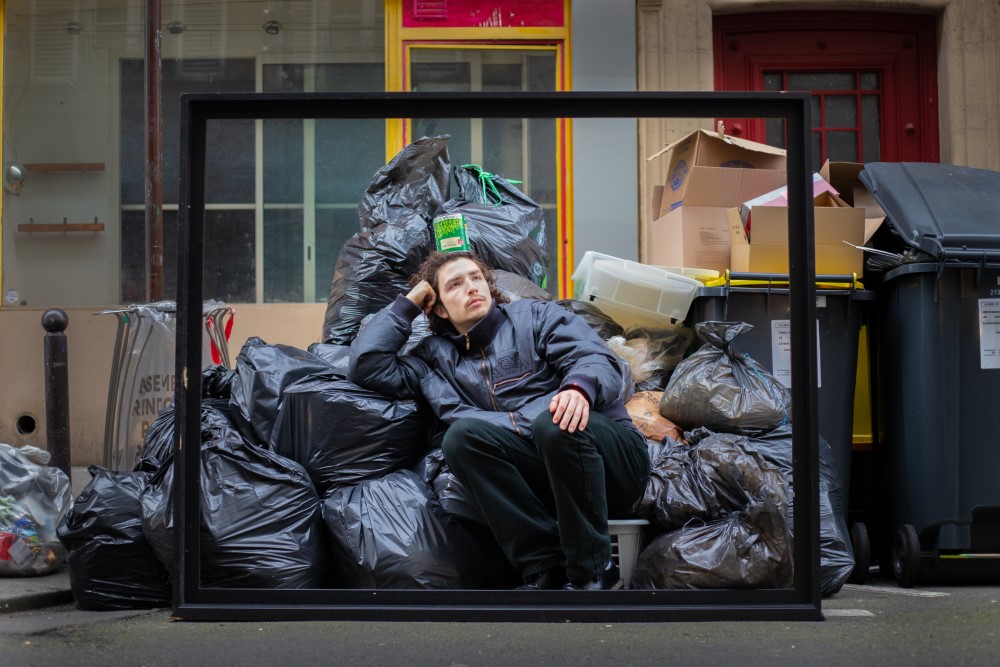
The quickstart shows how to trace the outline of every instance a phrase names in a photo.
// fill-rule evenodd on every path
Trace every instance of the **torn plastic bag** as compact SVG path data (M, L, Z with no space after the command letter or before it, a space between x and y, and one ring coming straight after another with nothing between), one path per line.
M785 524L782 511L768 500L753 499L744 510L731 513L720 519L704 524L692 525L658 536L640 553L633 571L631 588L642 589L741 589L790 588L793 581L792 541Z
M449 199L451 166L447 145L450 134L433 137L423 137L406 146L387 163L376 171L358 206L358 211L361 231L371 231L384 224L405 227L415 214L430 223L440 205Z
M305 470L298 464L275 453L247 442L221 411L202 406L202 444L200 460L201 585L207 587L252 588L315 588L327 586L331 568L322 522L320 500ZM174 464L168 461L152 478L140 497L143 532L157 556L169 571L173 571L173 504Z
M361 232L344 242L337 260L323 324L323 343L349 344L356 336L363 319L390 304L398 294L408 291L410 277L434 246L431 225L433 217L449 195L450 162L447 149L448 135L430 138L424 137L406 147L375 174L359 205Z
M742 322L703 322L696 325L697 336L706 344L676 367L664 392L660 407L660 414L686 429L705 427L711 430L752 435L768 432L791 419L791 395L787 388L748 355L738 353L729 346L738 335L751 329L752 325Z
M640 373L634 376L637 391L651 390L662 391L667 385L674 370L683 359L694 337L694 331L687 327L679 326L672 330L643 327L632 327L624 332L625 345L633 351L636 358L634 362L630 359L631 366Z
M333 540L338 581L348 588L490 589L509 588L520 581L491 537L445 512L426 483L412 470L400 470L377 480L368 480L356 486L334 489L323 502L323 516Z
M31 576L47 574L62 565L68 554L56 535L59 522L72 503L72 495L70 481L66 474L57 468L49 467L50 453L31 445L17 448L7 444L0 444L0 576Z
M331 487L352 485L368 479L374 479L396 470L413 466L427 452L433 415L424 403L408 399L397 399L359 387L330 373L306 377L285 389L270 445L272 450L301 464L306 468L320 495L324 496Z
M142 530L139 498L151 475L147 472L113 472L92 464L88 469L92 478L65 515L58 529L59 538L69 551L68 562L71 588L77 608L87 611L107 611L166 607L171 605L172 591L169 572L155 555Z
M236 360L238 377L232 386L231 404L233 421L243 435L255 444L265 446L271 441L271 433L279 410L283 392L286 387L305 377L329 371L330 367L326 361L306 351L282 344L270 345L258 337L252 337L246 341Z
M479 165L467 164L453 169L459 192L457 196L444 203L438 213L460 213L464 216L469 244L472 250L493 268L508 271L523 277L545 288L548 265L548 252L546 246L544 212L540 206L517 188L512 182L501 176L484 171Z
M486 526L486 520L478 503L469 491L455 475L449 466L440 448L434 448L420 462L414 470L432 489L435 497L447 513L463 520L470 521Z
M846 521L845 501L835 466L833 449L821 435L818 442L819 458L820 585L822 596L830 595L839 591L852 572L855 562L849 530ZM793 506L791 502L793 482L792 467L792 425L784 425L765 435L748 439L750 444L765 458L781 470L788 484L789 496L786 518L789 530L793 530Z
M552 295L530 280L515 273L495 268L494 273L498 290L512 302L524 299L543 300L547 301L552 300Z

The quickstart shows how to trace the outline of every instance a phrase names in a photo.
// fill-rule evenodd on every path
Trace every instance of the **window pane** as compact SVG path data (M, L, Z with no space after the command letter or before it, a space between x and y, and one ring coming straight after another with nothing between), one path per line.
M784 125L784 119L766 119L765 125L766 131L766 143L774 147L781 148L785 148Z
M315 277L315 293L317 302L326 301L331 290L336 263L341 249L345 241L358 231L359 225L357 206L319 206L316 212L315 253L316 268Z
M205 212L205 225L203 283L204 299L217 299L228 303L255 302L255 284L252 278L255 274L255 249L254 210L210 210Z
M879 99L878 95L863 95L862 100L862 126L863 158L864 162L880 161L880 122Z
M782 73L769 73L764 75L763 90L766 91L782 91Z
M854 162L858 161L857 148L857 132L836 132L828 132L826 136L826 147L827 151L826 158L832 161L845 161Z
M813 171L818 171L824 161L825 156L823 154L821 141L822 139L822 132L812 132L812 167Z
M853 72L842 73L830 72L825 73L821 72L788 73L788 90L793 91L842 91L855 89L855 76Z
M825 127L857 127L856 99L853 95L849 96L843 95L827 95L825 98Z
M876 72L861 72L861 88L864 90L876 90L879 88L878 75Z
M303 211L299 209L266 209L264 216L263 254L264 268L264 302L297 302L303 299Z
M145 215L143 210L121 212L121 284L120 295L123 304L146 303L146 260ZM167 300L176 300L177 212L169 209L163 213L163 298Z
M812 127L823 127L823 118L821 112L820 102L821 98L818 96L813 96L810 101L810 105L812 117Z

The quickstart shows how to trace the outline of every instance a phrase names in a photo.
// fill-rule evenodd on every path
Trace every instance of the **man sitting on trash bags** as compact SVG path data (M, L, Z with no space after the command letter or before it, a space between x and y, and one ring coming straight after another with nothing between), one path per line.
M622 378L613 354L581 318L555 303L525 299L511 302L496 289L492 268L471 251L432 252L411 279L412 289L376 315L364 326L352 344L349 379L362 387L403 398L422 396L448 428L441 444L448 465L477 501L499 545L523 577L522 590L619 590L623 585L617 565L612 560L607 516L627 512L644 491L651 466L644 439L633 424L620 397ZM428 316L431 332L409 353L396 356L411 334L411 324L422 312Z

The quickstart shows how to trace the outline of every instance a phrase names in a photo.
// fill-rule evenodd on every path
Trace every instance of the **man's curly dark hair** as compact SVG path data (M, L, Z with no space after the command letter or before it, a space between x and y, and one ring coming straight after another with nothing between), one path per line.
M437 251L432 251L409 280L412 287L425 279L434 289L436 303L440 303L439 287L437 281L438 273L443 266L459 259L468 259L474 262L481 270L488 285L492 299L496 303L510 303L509 298L499 290L493 268L487 264L475 253L462 251L456 251L445 253ZM455 331L450 321L437 315L432 308L428 316L430 331L437 334L451 333Z

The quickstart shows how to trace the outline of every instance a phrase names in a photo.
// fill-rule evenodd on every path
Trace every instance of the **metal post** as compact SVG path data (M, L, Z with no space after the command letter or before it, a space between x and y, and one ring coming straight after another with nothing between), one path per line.
M146 134L145 205L145 217L147 237L147 300L154 302L163 300L164 249L163 230L162 189L163 178L162 167L162 107L161 8L161 0L146 0L145 9L145 101L144 105Z
M61 470L69 477L71 476L70 437L69 428L69 394L67 338L64 332L68 324L68 315L62 309L50 309L43 314L41 322L46 331L44 347L46 417L47 448L51 456L51 465Z

